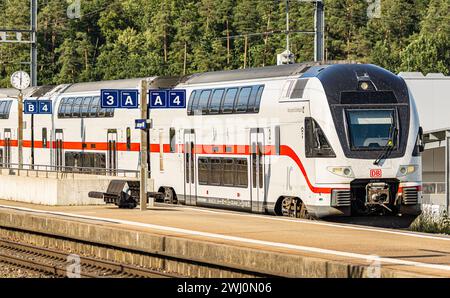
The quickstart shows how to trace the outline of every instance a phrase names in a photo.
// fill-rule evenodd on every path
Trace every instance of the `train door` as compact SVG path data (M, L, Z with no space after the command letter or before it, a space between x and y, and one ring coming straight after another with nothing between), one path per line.
M56 169L61 172L63 165L64 167L64 146L63 148L64 141L64 137L63 130L58 128L55 132L55 149Z
M251 154L250 159L251 195L251 208L252 212L263 212L264 201L265 197L265 177L264 152L265 152L264 148L265 144L264 139L264 130L260 128L252 129L250 133L250 142Z
M64 140L63 135L63 130L61 129L56 129L55 134L55 149L56 157L55 155L56 160L56 164L55 162L58 171L60 171L63 169L64 163L64 159L63 144Z
M5 148L0 148L0 166L1 168L4 167L4 159L3 161L4 157L3 155L4 149ZM0 141L1 139L1 132L0 134Z
M9 168L11 165L11 129L5 129L4 132L4 163L5 167Z
M109 170L110 174L115 175L118 167L117 146L117 130L115 129L109 129L107 135L107 167Z
M185 130L184 135L184 168L185 186L184 190L185 196L185 205L196 205L196 174L195 159L196 161L195 154L195 132L192 128L192 130Z

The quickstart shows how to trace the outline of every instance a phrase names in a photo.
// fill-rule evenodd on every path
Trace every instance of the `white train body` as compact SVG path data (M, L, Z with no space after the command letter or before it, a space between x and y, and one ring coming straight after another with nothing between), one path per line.
M420 134L418 116L414 102L403 80L390 72L372 65L344 64L322 65L314 64L298 64L278 67L199 74L180 79L148 78L151 88L167 87L186 90L189 100L187 109L154 109L148 114L152 122L149 140L150 170L156 189L167 194L170 199L187 205L206 206L284 215L321 217L334 215L405 214L416 215L420 214L421 184ZM139 80L86 83L57 87L49 97L54 101L54 116L34 116L34 164L77 168L84 167L127 170L139 170L140 131L134 129L134 120L140 118L140 110L117 110L109 117L101 117L88 106L79 111L69 99L83 103L93 103L85 98L99 98L101 89L138 89ZM12 113L8 119L0 120L1 131L7 128L17 129L17 115ZM25 142L24 163L31 163L31 142ZM24 140L31 140L28 126ZM4 137L1 133L2 147L6 151ZM72 104L72 110L67 112L68 103ZM30 116L25 116L25 122L31 121Z

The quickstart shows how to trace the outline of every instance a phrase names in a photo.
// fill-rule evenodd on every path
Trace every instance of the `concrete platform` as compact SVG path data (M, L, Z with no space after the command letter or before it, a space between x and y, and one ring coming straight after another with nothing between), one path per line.
M0 198L6 200L29 203L44 205L55 206L88 205L104 205L103 200L89 198L87 194L91 191L97 191L102 192L106 190L111 180L125 179L128 180L138 180L137 178L97 175L91 175L68 173L49 172L29 170L20 170L0 169ZM148 184L149 186L148 191L153 191L153 184L150 178Z
M58 207L38 206L22 203L0 201L0 227L18 227L41 233L50 233L80 239L137 248L141 250L158 249L165 252L196 258L278 272L285 276L330 277L344 277L365 276L369 265L373 269L379 263L383 277L450 277L450 237L393 230L332 223L319 221L310 221L182 206L161 205L143 212L137 210L121 210L111 206L86 206Z

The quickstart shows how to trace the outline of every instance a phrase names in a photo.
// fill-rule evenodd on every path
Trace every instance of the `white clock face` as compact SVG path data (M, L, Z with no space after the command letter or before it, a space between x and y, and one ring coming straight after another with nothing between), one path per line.
M29 87L31 82L29 75L26 72L20 71L16 72L11 76L11 83L13 87L19 90L23 90Z

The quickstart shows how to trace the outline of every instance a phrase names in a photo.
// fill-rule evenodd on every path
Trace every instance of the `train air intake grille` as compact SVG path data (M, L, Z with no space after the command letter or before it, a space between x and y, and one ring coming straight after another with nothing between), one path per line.
M415 187L413 188L403 188L403 203L406 205L414 205L418 204L418 191Z
M331 205L334 207L344 207L351 206L351 194L350 190L333 190L332 193L331 201Z

